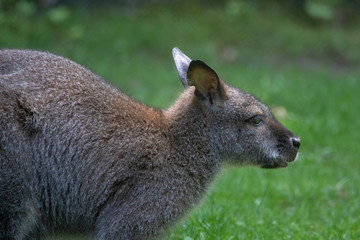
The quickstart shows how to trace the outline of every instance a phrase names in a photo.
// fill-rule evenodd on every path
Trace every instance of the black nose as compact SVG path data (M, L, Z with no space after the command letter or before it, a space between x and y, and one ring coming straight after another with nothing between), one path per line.
M297 151L298 150L300 146L300 138L296 137L291 137L291 141L294 147L294 149L295 147Z

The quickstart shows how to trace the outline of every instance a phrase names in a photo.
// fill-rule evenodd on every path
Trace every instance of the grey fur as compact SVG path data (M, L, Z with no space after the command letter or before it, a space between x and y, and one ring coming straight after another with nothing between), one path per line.
M40 239L59 232L85 234L96 239L151 239L161 236L161 232L173 224L198 202L215 176L226 162L238 165L255 165L274 168L283 167L296 158L300 140L276 120L265 105L249 94L225 84L210 67L201 61L191 61L179 49L174 49L174 57L185 91L169 109L157 110L137 102L107 83L98 76L81 66L67 59L44 52L21 50L0 50L0 239Z

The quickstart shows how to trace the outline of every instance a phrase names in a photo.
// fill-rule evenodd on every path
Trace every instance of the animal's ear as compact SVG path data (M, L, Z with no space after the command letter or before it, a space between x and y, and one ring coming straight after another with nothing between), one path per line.
M172 52L174 60L179 76L184 87L184 88L188 88L187 75L188 68L191 61L192 60L188 57L182 52L177 48L175 48L177 47L173 48Z
M195 86L195 94L200 102L205 106L208 110L216 108L221 108L223 103L226 98L224 90L224 84L219 78L216 72L201 60L194 60L190 62L187 73L187 81L189 86Z

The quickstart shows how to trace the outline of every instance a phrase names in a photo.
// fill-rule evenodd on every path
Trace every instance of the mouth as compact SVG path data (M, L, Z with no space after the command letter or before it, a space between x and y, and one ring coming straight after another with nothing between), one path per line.
M271 164L266 164L261 166L261 168L267 169L271 169L284 168L288 166L288 163L283 161L279 161L275 162Z
M261 168L268 169L272 169L283 168L287 167L289 162L295 162L297 160L298 156L298 151L295 156L288 159L279 159L281 158L274 159L270 159L272 160L267 163L262 165Z

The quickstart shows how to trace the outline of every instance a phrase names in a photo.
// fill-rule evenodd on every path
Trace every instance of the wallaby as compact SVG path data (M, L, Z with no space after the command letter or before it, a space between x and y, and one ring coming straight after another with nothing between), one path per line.
M201 60L191 60L178 49L174 47L173 55L178 73L185 90L174 104L166 110L155 109L138 102L121 92L87 69L67 59L44 52L25 50L0 50L0 239L42 239L57 233L84 234L94 239L110 240L121 239L152 239L161 237L161 233L197 204L222 166L228 163L236 165L254 165L266 168L286 167L288 163L296 159L301 140L278 122L266 106L250 94L230 86L220 79L215 71Z

